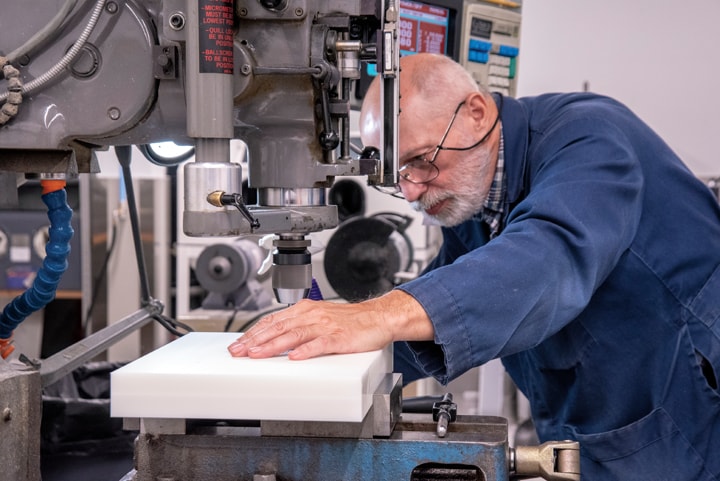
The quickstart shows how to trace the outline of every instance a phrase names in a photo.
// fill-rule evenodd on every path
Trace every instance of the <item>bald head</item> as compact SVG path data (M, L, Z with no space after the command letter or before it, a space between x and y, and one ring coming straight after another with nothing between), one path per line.
M400 101L401 119L422 115L426 118L432 118L437 115L444 115L448 109L446 104L455 105L471 93L480 90L476 82L462 66L446 56L437 54L422 53L403 57L400 61ZM371 84L364 98L360 116L360 132L363 145L370 146L379 146L382 128L384 120L381 115L380 77L376 77Z

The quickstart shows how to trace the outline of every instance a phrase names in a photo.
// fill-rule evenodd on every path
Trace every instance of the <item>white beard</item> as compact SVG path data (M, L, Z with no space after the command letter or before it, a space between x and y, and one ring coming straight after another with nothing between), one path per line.
M446 182L454 186L453 190L442 190L430 184L428 190L417 200L411 203L412 208L417 211L422 212L425 218L424 223L428 225L439 225L449 227L455 226L469 219L475 214L481 211L486 200L491 182L487 182L489 166L489 153L486 149L472 156L468 155L466 159L458 159L457 163L447 169ZM427 214L426 210L444 200L448 200L442 210L433 216ZM487 185L481 189L478 184Z

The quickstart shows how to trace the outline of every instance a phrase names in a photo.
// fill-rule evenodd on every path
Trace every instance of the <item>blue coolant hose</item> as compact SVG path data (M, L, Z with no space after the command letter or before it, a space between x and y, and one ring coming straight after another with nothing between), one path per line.
M67 258L70 251L70 241L74 232L71 224L72 210L67 203L67 194L64 187L57 189L57 181L52 181L56 189L47 193L48 185L43 184L45 191L41 198L48 208L48 217L50 221L49 238L46 248L46 256L35 278L31 287L8 304L0 314L0 341L5 341L5 350L0 342L0 354L5 358L12 352L12 348L8 343L15 328L31 314L43 308L54 299L59 282L68 265Z

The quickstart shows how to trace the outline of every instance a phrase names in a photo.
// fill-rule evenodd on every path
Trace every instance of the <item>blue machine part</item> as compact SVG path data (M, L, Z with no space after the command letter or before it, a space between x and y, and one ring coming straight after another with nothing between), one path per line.
M30 288L10 302L0 314L0 339L7 339L11 336L14 329L32 313L44 307L54 299L57 287L63 274L68 266L67 258L70 251L70 241L74 232L71 223L72 211L67 202L67 193L63 188L43 195L42 199L48 208L48 217L50 221L49 240L46 249L46 257Z
M429 415L403 415L405 421L400 422L390 437L361 439L324 437L294 437L251 435L252 428L228 427L213 433L212 428L204 427L201 432L182 434L141 433L136 441L137 481L155 480L160 476L179 479L210 479L217 481L232 481L240 479L253 479L254 475L267 475L277 480L306 481L340 481L455 479L472 479L486 481L507 481L510 475L507 421L503 418L487 416L460 416L445 439L435 436L435 424ZM408 418L424 421L410 423Z

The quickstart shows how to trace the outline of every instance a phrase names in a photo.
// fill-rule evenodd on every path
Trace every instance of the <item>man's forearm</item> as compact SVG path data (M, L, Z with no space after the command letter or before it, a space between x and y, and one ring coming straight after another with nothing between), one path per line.
M434 339L434 328L427 314L419 302L414 297L401 290L395 289L380 297L369 301L373 310L381 313L386 325L390 330L394 341L425 341Z

